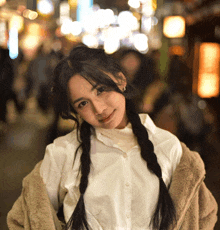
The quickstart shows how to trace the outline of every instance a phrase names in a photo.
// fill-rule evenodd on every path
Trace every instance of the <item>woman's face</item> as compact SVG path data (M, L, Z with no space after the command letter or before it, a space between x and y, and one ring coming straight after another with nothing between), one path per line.
M76 112L81 116L81 118L90 124L95 127L106 128L106 129L123 128L127 125L126 106L125 99L124 95L114 91L106 91L106 86L102 85L94 86L90 83L84 78L80 75L76 74L69 81L68 85L71 103ZM123 92L123 89L126 85L126 81L122 81L124 82L118 86ZM110 77L117 83L114 77L109 74Z

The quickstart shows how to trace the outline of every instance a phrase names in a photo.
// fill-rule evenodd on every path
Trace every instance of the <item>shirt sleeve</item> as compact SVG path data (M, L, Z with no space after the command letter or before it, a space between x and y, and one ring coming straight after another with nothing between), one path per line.
M158 129L156 134L154 136L156 140L154 142L155 148L155 152L157 155L158 159L158 163L160 164L162 171L163 178L166 185L169 186L170 182L171 182L172 176L176 168L180 161L182 154L182 148L179 140L176 136L165 130L159 129Z
M157 127L149 116L150 115L142 115L141 119L148 131L149 137L153 144L155 153L157 156L158 162L162 170L162 174L164 181L167 186L169 186L173 174L176 168L179 163L182 156L182 149L181 144L179 140L175 135L168 131L164 129Z
M182 148L179 140L176 136L174 139L174 143L172 148L171 151L171 158L173 159L171 159L173 163L172 166L172 170L171 174L173 174L177 166L180 162L180 160L182 156Z
M46 147L45 155L40 169L41 178L42 177L47 189L48 195L55 210L58 211L60 205L59 204L58 193L59 195L59 186L61 178L61 173L62 175L61 169L57 161L54 156L54 151L58 151L54 148L56 147L52 144Z
M62 183L67 174L72 170L76 150L79 145L76 134L76 130L64 136L58 137L54 142L46 147L45 155L40 169L40 174L46 187L50 200L55 210L58 211L62 203L66 193L65 187L61 186Z

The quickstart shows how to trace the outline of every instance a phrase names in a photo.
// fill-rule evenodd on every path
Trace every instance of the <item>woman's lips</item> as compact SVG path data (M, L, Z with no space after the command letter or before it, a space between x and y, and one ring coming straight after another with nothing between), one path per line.
M110 115L103 119L99 120L101 123L105 123L109 121L112 117L114 115L115 109Z

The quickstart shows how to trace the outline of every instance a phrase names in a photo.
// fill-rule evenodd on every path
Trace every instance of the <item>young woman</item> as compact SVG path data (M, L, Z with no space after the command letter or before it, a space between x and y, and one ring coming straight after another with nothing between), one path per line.
M54 84L52 90L61 115L65 118L74 120L77 124L77 129L66 135L58 138L51 144L47 146L45 157L24 180L22 194L15 203L7 218L9 229L43 229L47 230L64 229L122 230L127 229L137 230L154 229L164 230L169 229L213 229L217 219L217 205L214 198L203 182L205 174L204 166L198 153L192 152L172 134L167 131L157 128L147 114L137 114L129 98L130 87L118 64L100 49L91 49L84 46L80 46L73 49L68 57L62 60L55 69ZM58 218L61 208L65 217L61 222Z

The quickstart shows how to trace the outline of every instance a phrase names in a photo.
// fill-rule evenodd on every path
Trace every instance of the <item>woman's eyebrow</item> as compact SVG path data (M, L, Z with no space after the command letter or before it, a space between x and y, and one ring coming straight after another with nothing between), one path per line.
M78 102L84 99L82 96L81 98L79 98L72 102L72 105L74 105Z
M72 105L74 105L78 102L84 99L84 97L81 97L72 102ZM99 84L98 83L92 86L94 87L91 88L91 92L95 90Z
M91 90L92 91L96 89L99 84L97 83L95 84L94 84Z

